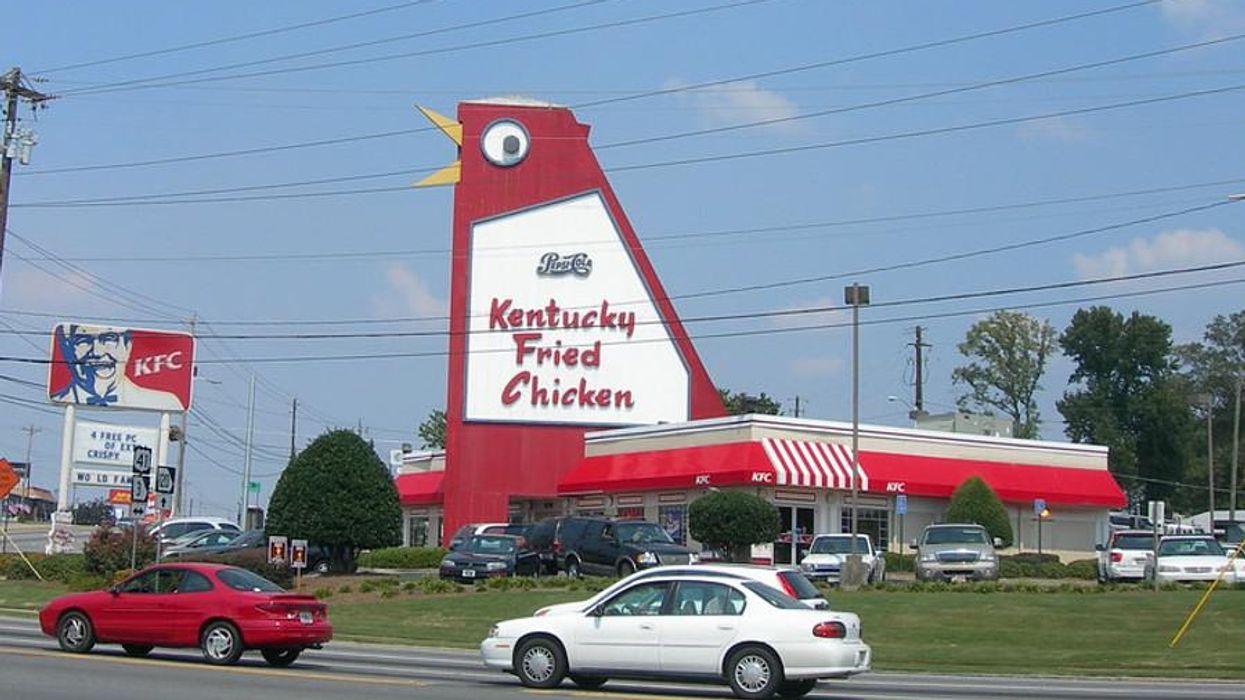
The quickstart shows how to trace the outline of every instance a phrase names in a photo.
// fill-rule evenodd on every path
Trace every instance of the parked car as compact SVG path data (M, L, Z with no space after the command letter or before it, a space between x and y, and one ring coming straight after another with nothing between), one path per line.
M1107 542L1096 546L1098 553L1098 582L1107 583L1125 580L1142 580L1154 551L1154 534L1152 530L1113 530L1110 534Z
M1245 581L1245 561L1238 560L1234 565L1229 565L1230 553L1224 549L1216 539L1208 535L1189 536L1167 536L1160 538L1156 561L1148 562L1145 568L1145 578L1152 581L1156 576L1160 583L1179 582L1214 581L1222 576L1221 583L1232 585L1239 580Z
M163 546L188 533L212 529L232 531L236 534L241 534L241 529L233 522L222 518L194 516L190 517L174 518L162 521L149 530L149 534L153 537L158 537Z
M642 520L613 520L605 518L571 516L543 521L532 528L529 537L532 547L539 552L549 574L563 571L572 577L587 574L607 576L626 576L638 570L661 565L697 563L697 555L687 548L674 542L660 525Z
M840 581L842 566L847 556L853 553L860 554L864 565L868 567L867 583L885 580L885 559L881 552L875 550L868 535L857 534L856 546L853 550L851 533L844 534L824 534L815 536L805 557L800 564L801 571L810 579L836 583Z
M811 609L828 610L830 605L821 592L799 570L788 567L774 567L744 564L699 564L683 566L666 566L643 570L618 581L586 600L549 605L536 611L533 615L560 614L587 610L619 589L636 581L656 577L718 577L743 580L751 580L763 583L796 599Z
M513 535L490 535L474 536L447 555L441 562L439 572L441 578L470 582L491 577L506 576L539 576L541 568L539 556L529 548L524 538Z
M498 622L480 646L485 665L516 674L525 687L554 688L567 676L582 689L598 688L613 677L695 680L728 684L740 698L800 697L811 691L819 678L844 678L870 670L871 648L862 640L860 618L853 613L810 610L799 602L765 584L749 579L718 576L671 575L662 569L650 576L634 577L589 609L567 614L535 616Z
M1114 529L1139 530L1153 530L1153 522L1148 517L1123 511L1113 511L1108 514L1108 520L1110 527Z
M263 530L250 530L240 533L225 530L201 532L201 540L193 540L183 545L171 547L163 553L164 558L196 559L212 555L233 553L241 550L266 548L267 540ZM223 537L223 541L218 541Z
M997 580L999 576L999 563L994 547L1001 546L1003 542L998 538L991 538L983 526L976 524L935 524L925 527L919 539L910 545L917 550L915 572L917 580Z
M224 545L244 535L230 530L218 530L212 529L192 532L170 541L165 547L162 553L164 557L176 556L185 551L193 551L202 548L210 548Z
M475 535L488 534L526 535L531 526L524 524L500 523L470 523L460 527L453 535L447 545L450 550L457 549Z
M235 567L201 563L160 564L145 569L109 589L57 597L39 611L42 633L55 637L63 651L86 653L98 643L120 643L128 656L145 656L155 647L199 647L208 664L235 664L246 649L257 649L271 666L290 666L306 648L318 648L333 637L326 605L310 595L289 593L276 584L252 572Z

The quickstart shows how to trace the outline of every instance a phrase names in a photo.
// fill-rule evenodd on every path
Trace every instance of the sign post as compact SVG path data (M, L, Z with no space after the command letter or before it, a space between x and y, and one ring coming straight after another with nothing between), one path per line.
M906 515L908 504L908 498L906 494L900 494L895 497L895 511L899 521L899 550L902 555L904 548L904 516Z
M6 499L8 495L17 484L19 482L19 478L7 460L0 459L0 500ZM7 552L7 534L9 518L8 508L4 506L3 521L3 531L5 536L0 544L0 551Z
M152 459L152 451L151 447L135 445L133 449L133 460L131 484L131 514L133 518L132 531L131 569L136 569L139 516L144 514L149 494L148 483L148 475L151 471Z
M1153 575L1153 590L1159 591L1159 583L1157 575L1157 563L1160 538L1164 531L1163 526L1165 519L1165 501L1149 501L1148 506L1148 515L1152 522L1153 534L1153 549L1150 562ZM1213 532L1213 511L1211 513L1210 512Z
M307 564L307 550L308 544L306 540L298 539L290 540L290 566L295 569L296 579L296 590L301 590L301 575Z

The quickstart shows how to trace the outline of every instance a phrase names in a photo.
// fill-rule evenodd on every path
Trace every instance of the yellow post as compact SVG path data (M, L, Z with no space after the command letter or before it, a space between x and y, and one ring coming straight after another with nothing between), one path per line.
M1180 628L1169 643L1169 648L1173 648L1178 644L1217 586L1222 579L1225 571L1233 567L1235 561L1245 547L1245 539L1236 548L1224 568L1208 588L1195 607L1189 614ZM1156 556L1155 564L1155 576L1157 581L1158 564Z

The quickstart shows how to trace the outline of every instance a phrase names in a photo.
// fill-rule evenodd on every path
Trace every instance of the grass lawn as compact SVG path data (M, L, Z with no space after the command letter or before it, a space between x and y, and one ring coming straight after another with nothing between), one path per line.
M1098 593L1020 593L836 591L830 597L835 607L859 613L863 619L865 638L875 649L875 670L1025 674L1070 674L1225 678L1245 678L1245 664L1240 663L1240 650L1245 647L1245 590L1218 590L1177 649L1169 649L1167 643L1202 593L1193 590L1167 591L1126 590ZM474 648L496 620L527 615L542 605L586 598L590 593L566 590L477 592L469 589L460 593L434 595L400 592L387 599L377 593L336 595L326 601L340 639ZM33 609L65 590L60 585L0 581L0 608Z

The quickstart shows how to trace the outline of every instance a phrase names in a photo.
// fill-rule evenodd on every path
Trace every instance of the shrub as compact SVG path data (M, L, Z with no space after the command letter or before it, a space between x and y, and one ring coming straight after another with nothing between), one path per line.
M1074 578L1087 580L1091 580L1097 577L1097 559L1083 559L1070 562L1066 567L1070 578Z
M417 587L423 592L427 594L434 594L455 592L460 588L450 581L433 576L428 576L419 578L416 582Z
M313 594L316 598L321 600L330 598L334 595L334 591L330 588L324 587L315 589Z
M72 511L73 523L79 525L111 525L113 521L113 507L105 498L98 498L94 500L80 503L73 506Z
M348 585L343 585L338 588L338 593L344 594L348 594L353 592L352 586Z
M780 521L777 508L763 498L741 491L712 491L692 502L689 507L689 535L707 548L719 550L730 559L740 558L744 549L753 544L774 541L780 530Z
M981 477L975 476L966 480L954 491L944 515L946 522L976 523L982 525L992 537L1000 538L1005 546L1010 546L1013 541L1013 531L1006 511L1001 501L991 487Z
M134 531L130 528L115 529L101 526L95 529L84 547L84 567L87 572L110 576L118 571L130 568ZM155 544L153 538L140 528L137 541L137 552L135 568L141 568L153 562L155 558Z
M37 578L30 567L22 557L16 555L7 558L4 564L3 575L9 580L32 580ZM31 554L26 556L36 568L40 568L40 573L42 573L41 565L45 555L35 554Z
M387 587L382 590L380 594L382 598L391 598L395 596L398 592L396 588L391 587Z
M43 557L36 566L45 579L68 583L75 578L86 573L85 558L83 554L61 554Z
M914 571L915 555L908 555L898 552L888 552L884 552L885 566L887 572L910 572Z
M359 557L357 565L368 568L391 569L408 569L437 568L448 551L447 549L430 547L393 547L363 552Z
M102 575L79 572L69 579L67 582L69 590L75 592L80 592L107 589L111 584L110 580L106 577Z

